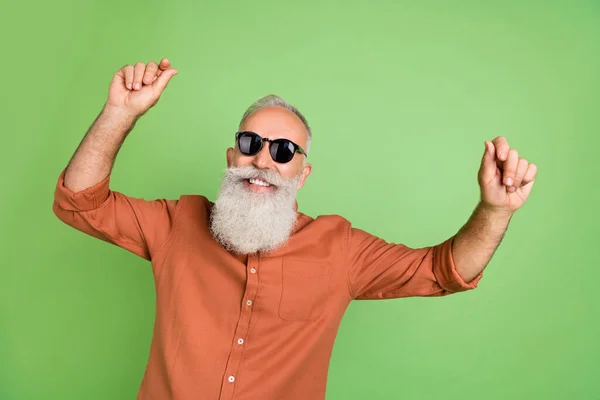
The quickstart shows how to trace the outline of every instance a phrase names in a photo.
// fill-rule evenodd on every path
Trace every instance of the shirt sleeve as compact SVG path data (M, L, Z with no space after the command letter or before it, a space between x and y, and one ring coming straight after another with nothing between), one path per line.
M64 223L82 232L120 247L148 260L152 260L152 255L165 243L171 232L176 209L179 201L162 199L152 201L130 197L109 189L110 175L93 186L78 192L73 192L64 186L65 169L59 176L54 195L53 212Z
M418 248L411 248L401 244L389 243L362 230L350 227L348 235L348 278L352 298L356 300L385 299L418 296L441 296L476 288L478 282L482 276L482 272L467 284L456 271L452 253L453 236L440 244L433 246Z

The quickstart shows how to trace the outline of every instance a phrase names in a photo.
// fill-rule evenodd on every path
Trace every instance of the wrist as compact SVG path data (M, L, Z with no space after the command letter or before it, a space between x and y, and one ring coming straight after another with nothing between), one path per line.
M116 106L106 103L103 108L101 114L106 117L110 118L111 120L127 122L133 124L140 116L123 107Z
M482 201L480 201L477 206L477 209L484 213L489 219L500 220L510 220L514 214L514 211L508 210L504 208L494 206L486 203Z

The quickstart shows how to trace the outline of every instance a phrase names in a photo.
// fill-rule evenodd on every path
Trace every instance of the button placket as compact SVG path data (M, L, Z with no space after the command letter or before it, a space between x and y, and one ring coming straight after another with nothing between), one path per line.
M239 372L240 364L246 346L244 345L249 332L253 309L254 300L258 289L257 269L259 261L256 256L252 255L248 257L246 268L251 273L247 273L244 292L245 306L242 307L235 332L236 341L230 351L230 355L225 370L226 381L223 384L220 400L229 399L233 398L234 388L233 384Z

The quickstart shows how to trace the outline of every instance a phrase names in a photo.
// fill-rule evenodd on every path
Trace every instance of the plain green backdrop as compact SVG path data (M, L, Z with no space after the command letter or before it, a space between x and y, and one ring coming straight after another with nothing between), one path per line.
M600 144L600 3L596 1L421 1L153 1L137 2L60 0L10 3L2 9L2 159L0 306L0 399L134 399L147 361L154 318L154 290L150 264L128 252L82 234L61 223L51 211L55 181L105 101L111 75L123 65L169 57L179 71L156 106L141 119L123 147L113 170L112 189L148 199L198 192L214 200L225 165L225 153L244 109L257 98L274 92L301 108L315 134L310 155L314 173L299 194L300 210L310 215L340 214L370 233L414 247L439 243L455 233L467 221L480 196L476 177L485 141L501 135L539 170L530 199L517 214L476 290L446 297L353 302L345 315L334 348L328 379L327 399L600 399L600 315L598 293L600 258L598 151Z

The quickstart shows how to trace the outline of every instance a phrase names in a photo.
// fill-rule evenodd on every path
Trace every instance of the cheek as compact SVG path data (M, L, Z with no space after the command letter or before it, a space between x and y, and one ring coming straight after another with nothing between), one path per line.
M278 165L276 167L278 173L283 177L292 179L296 177L300 170L299 170L298 166L294 163L290 162L290 163Z
M237 155L233 157L233 161L232 162L234 167L240 167L252 165L253 161L253 157L248 157L241 155Z

